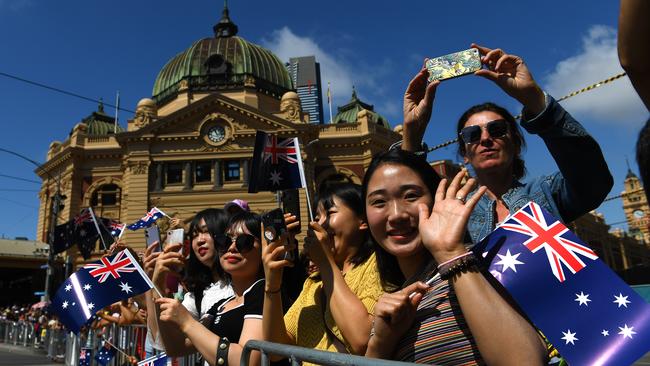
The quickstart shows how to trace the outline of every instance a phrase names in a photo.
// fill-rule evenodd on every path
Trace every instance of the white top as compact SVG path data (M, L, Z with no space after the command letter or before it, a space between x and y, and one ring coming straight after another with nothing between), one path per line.
M195 298L192 292L185 294L182 304L192 315L196 319L200 319L214 304L220 300L233 296L234 292L230 284L223 281L219 281L209 285L203 292L203 300L202 298L200 313L197 310L195 304Z

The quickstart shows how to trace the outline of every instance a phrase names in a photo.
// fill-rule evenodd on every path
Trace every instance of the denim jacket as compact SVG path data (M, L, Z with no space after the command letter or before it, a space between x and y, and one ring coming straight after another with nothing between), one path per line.
M526 120L526 113L523 114L521 125L528 133L540 135L560 170L552 174L537 177L526 183L514 181L512 187L501 196L511 215L530 201L535 202L566 223L574 220L599 206L613 186L613 179L598 144L574 118L567 112L550 96L546 94L546 109L534 118ZM495 206L496 202L485 194L479 201L469 219L468 230L473 243L477 243L492 231L497 223Z

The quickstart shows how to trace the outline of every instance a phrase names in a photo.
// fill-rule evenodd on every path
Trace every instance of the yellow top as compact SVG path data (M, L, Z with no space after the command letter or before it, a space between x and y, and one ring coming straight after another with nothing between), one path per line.
M351 346L343 337L333 318L329 308L323 311L323 307L322 282L317 274L315 274L306 279L301 293L284 317L285 326L288 334L292 336L298 346L320 350L337 352L336 346L328 339L328 333L325 328L326 325L331 331L349 350ZM349 288L362 302L369 314L373 314L375 305L383 291L380 282L376 259L374 253L363 263L358 265L347 272L344 276L345 281Z

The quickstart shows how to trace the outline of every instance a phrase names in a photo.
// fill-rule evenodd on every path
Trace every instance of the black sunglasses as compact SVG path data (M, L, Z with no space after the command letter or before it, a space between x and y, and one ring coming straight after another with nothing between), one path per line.
M484 125L488 133L491 138L498 138L502 137L506 135L508 131L508 126L507 121L503 119L491 121ZM474 144L478 143L481 139L482 127L478 125L474 125L472 126L468 126L462 129L459 134L461 138L465 144Z
M254 246L256 238L255 236L248 234L244 233L237 235L234 241L237 251L242 254L249 252ZM220 256L226 253L232 244L233 242L233 238L229 236L221 234L216 237L215 240L216 248L219 255Z

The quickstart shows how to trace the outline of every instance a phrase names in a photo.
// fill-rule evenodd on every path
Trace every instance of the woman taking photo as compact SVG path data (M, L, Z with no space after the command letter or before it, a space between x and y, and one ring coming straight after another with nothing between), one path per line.
M320 270L308 277L298 298L285 315L282 314L282 300L279 293L282 285L282 270L291 263L283 259L286 249L280 240L263 246L263 260L266 278L266 285L264 305L264 340L322 350L333 351L363 355L367 345L374 305L382 292L371 242L369 238L368 227L363 215L363 200L360 186L348 183L331 185L319 194L316 222L310 223L310 231L305 241L305 247L311 259ZM294 216L287 219L289 229L299 224Z
M216 302L208 311L202 322L197 321L178 300L163 298L156 299L156 303L160 308L160 322L166 324L178 328L210 365L239 365L244 344L251 339L262 339L262 310L264 295L264 281L261 260L260 228L261 222L259 215L243 211L232 218L227 234L217 239L216 247L219 261L234 292L231 296ZM259 364L259 352L252 352L251 365Z
M187 262L179 251L183 243L174 243L165 247L163 252L153 253L149 247L145 259L145 269L154 266L152 280L160 290L165 288L166 279L168 275L178 276L178 271L183 267L185 274L183 280L187 287L189 292L185 295L182 303L194 319L199 319L218 301L233 295L233 290L225 279L225 274L219 263L215 239L223 237L228 224L228 216L224 210L211 208L198 212L189 226L189 237L191 241L191 248ZM167 324L159 324L160 337L168 355L175 357L190 354L196 352L194 348L177 327L171 327ZM148 314L154 319L159 319L159 312ZM156 306L150 306L151 310L155 310Z
M465 111L456 125L459 138L458 151L465 163L471 165L479 184L487 187L487 193L479 201L471 216L468 228L472 241L476 243L489 234L498 224L532 200L566 223L570 222L599 206L613 186L613 180L598 144L575 119L550 96L543 92L520 57L508 54L500 49L491 49L472 44L481 54L481 62L487 67L474 73L492 81L505 92L523 105L521 125L526 130L541 137L559 168L556 173L536 177L525 183L519 181L525 174L525 166L521 156L525 142L514 118L507 110L492 103L486 103L474 106ZM424 67L409 84L404 97L404 139L402 148L409 151L417 151L432 113L434 93L440 82L426 83L427 72Z
M483 186L468 200L468 195L476 182L470 178L465 185L461 184L464 173L460 173L448 184L446 180L441 181L426 160L406 151L394 149L374 158L365 175L363 186L366 215L370 231L376 243L377 259L382 282L388 293L382 295L375 307L375 317L366 356L440 365L504 364L521 365L540 365L546 358L544 344L532 326L507 303L488 282L477 268L477 259L468 252L462 241L470 213L486 190Z

